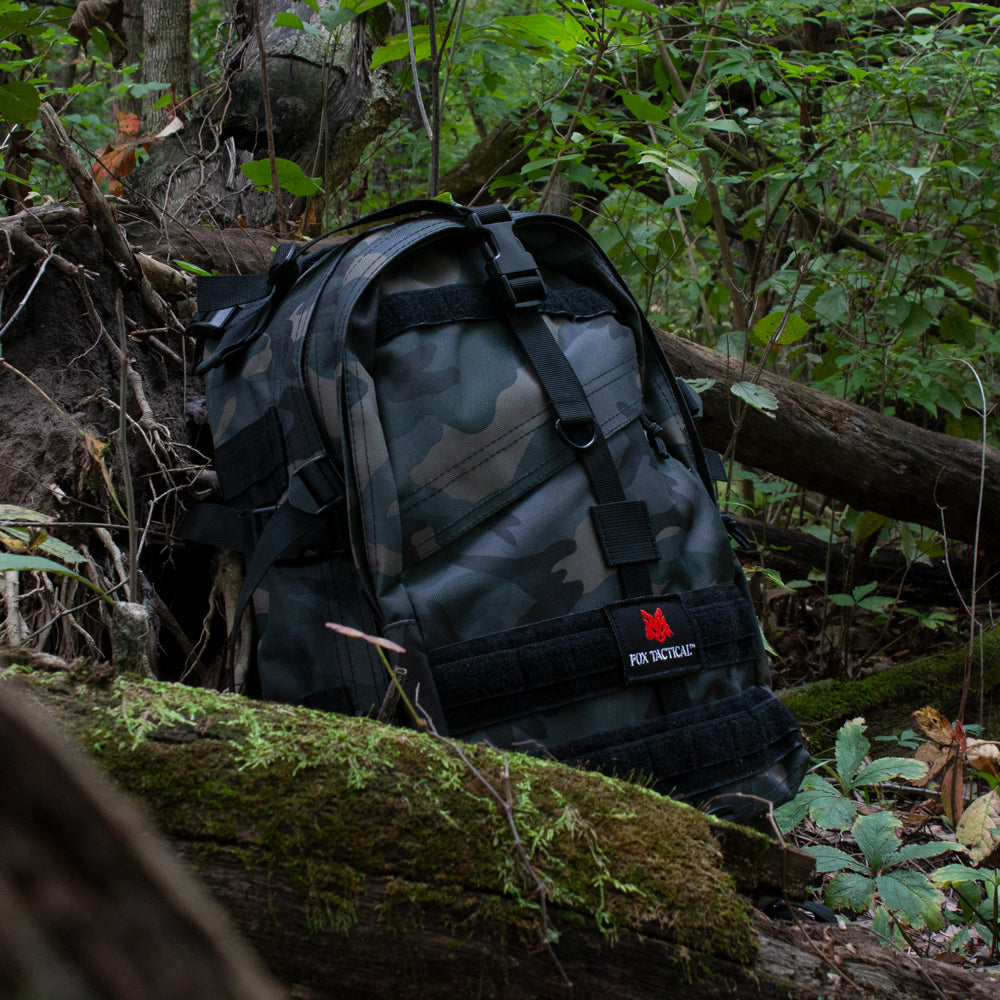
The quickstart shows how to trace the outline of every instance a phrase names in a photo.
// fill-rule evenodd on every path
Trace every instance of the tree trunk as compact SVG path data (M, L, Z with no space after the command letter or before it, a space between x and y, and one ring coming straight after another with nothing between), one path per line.
M143 72L145 82L167 83L177 103L186 101L191 95L190 8L188 0L146 0L142 8L143 22L143 45L145 57ZM157 115L152 106L163 96L163 92L151 93L146 99L144 115L147 131L155 126Z
M948 537L972 543L977 537L982 548L995 551L1000 543L1000 451L987 445L919 428L900 419L883 415L771 373L746 370L742 362L662 331L658 337L673 370L684 379L716 379L715 385L701 395L705 413L698 429L705 446L726 452L735 433L734 459L746 465L770 472L807 489L846 502L858 510L870 510L898 520L918 523L947 533ZM728 391L732 383L753 378L779 399L772 417L744 406ZM979 488L983 489L982 513L979 509Z
M50 710L125 789L142 798L160 828L231 914L296 1000L342 995L357 997L676 997L835 998L855 996L986 1000L996 992L985 977L888 952L859 930L781 926L753 913L745 896L782 881L782 866L793 875L778 892L790 898L804 885L795 858L759 835L718 822L640 788L554 764L352 719L128 679L80 666L53 674L19 674L19 687ZM61 821L81 818L76 797L46 775L6 767L4 800L31 801L28 813L58 808ZM59 883L63 915L79 900L78 865L64 861L102 832L106 818L89 815L44 863ZM42 945L73 956L59 920L41 913ZM121 905L128 906L135 838L117 859ZM51 751L30 741L17 755L41 767ZM150 927L160 906L147 898L144 926ZM0 874L9 878L10 852L0 851ZM21 838L21 823L6 823L2 832ZM159 885L169 901L177 883Z
M369 143L383 133L398 114L398 93L387 66L370 71L371 52L387 26L387 8L377 8L330 33L306 4L296 5L295 12L313 31L274 23L277 14L289 6L279 0L262 0L258 3L235 3L235 24L240 40L233 51L219 54L228 71L220 88L206 94L195 117L179 132L152 146L148 160L130 177L132 188L147 199L156 211L178 221L197 225L209 220L222 227L234 225L265 226L276 219L275 192L260 193L240 169L249 162L268 158L271 138L276 157L292 161L309 177L320 177L323 190L333 193L354 173ZM294 219L307 221L308 196L285 191L280 194Z

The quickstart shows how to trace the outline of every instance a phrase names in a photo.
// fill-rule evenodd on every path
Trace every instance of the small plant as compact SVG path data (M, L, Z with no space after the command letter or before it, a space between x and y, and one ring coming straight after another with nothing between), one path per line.
M972 926L990 949L989 962L996 963L1000 954L1000 869L979 869L960 864L950 864L936 871L931 878L936 885L954 887L960 909L959 914L952 917L952 922Z
M869 792L879 784L896 779L917 780L925 774L928 766L921 761L899 757L867 758L872 745L865 735L866 725L863 719L857 718L843 724L837 735L834 759L822 761L805 779L796 798L775 810L775 818L783 833L790 831L808 815L818 825L829 830L845 830L853 824L858 813L856 794ZM819 772L827 772L829 780Z
M940 841L903 845L896 833L901 821L889 812L881 811L858 816L851 829L862 859L832 846L817 845L805 849L816 858L817 872L836 873L826 886L824 898L830 908L862 912L870 909L876 897L881 901L876 914L894 925L917 929L938 929L944 925L942 893L923 872L902 869L907 862L936 856L955 849L955 844Z

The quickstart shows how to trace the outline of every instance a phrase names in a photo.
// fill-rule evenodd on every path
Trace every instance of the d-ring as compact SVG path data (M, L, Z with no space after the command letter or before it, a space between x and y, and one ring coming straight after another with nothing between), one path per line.
M598 431L596 421L591 418L576 420L569 425L557 417L554 427L566 443L571 447L579 451L587 450L595 443ZM581 428L584 437L589 432L590 436L588 440L582 442L575 440L570 431L576 428Z

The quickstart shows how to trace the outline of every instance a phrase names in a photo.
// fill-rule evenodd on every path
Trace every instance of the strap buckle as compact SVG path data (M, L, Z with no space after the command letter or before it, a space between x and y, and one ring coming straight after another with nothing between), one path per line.
M468 217L469 227L479 232L483 238L482 246L488 274L500 284L509 302L517 309L537 307L545 300L547 292L538 267L532 255L526 250L514 231L514 224L509 212L503 206L493 205L481 210L474 208Z

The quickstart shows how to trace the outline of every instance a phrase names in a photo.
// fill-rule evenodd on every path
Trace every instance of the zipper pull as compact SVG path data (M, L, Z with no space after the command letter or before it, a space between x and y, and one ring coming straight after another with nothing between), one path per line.
M728 512L723 512L721 516L727 532L740 549L750 549L754 547L755 543L754 539L745 532L739 525L732 514Z
M665 459L669 457L669 452L663 437L664 433L663 428L645 414L641 412L640 420L650 444L660 460Z

